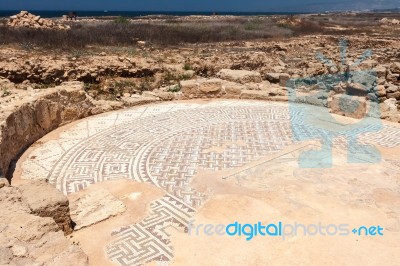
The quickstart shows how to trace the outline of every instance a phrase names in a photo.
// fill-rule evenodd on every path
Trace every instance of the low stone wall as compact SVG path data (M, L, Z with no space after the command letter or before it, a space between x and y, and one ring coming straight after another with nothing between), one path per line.
M57 87L45 90L33 91L22 91L12 98L8 97L3 98L0 103L0 171L2 175L7 176L11 161L19 155L24 149L43 136L56 128L73 121L91 115L96 109L96 105L87 95L83 89L83 84L79 82L70 82Z

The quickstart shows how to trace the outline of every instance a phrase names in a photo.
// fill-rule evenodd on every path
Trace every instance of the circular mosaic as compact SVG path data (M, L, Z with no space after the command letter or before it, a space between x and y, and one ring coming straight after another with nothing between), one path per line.
M312 139L320 140L324 134L323 129L319 131L298 123L286 104L250 101L217 101L204 104L194 103L171 103L119 111L86 119L64 131L57 140L48 141L31 153L31 158L22 164L23 171L22 178L41 178L46 177L65 194L74 193L92 184L108 180L125 178L141 182L148 182L162 188L167 195L151 204L151 216L140 222L115 233L116 241L107 247L107 254L110 259L122 265L131 265L154 261L168 261L173 257L172 248L164 229L169 226L185 228L190 218L206 199L207 195L192 188L190 184L193 177L202 169L216 172L241 167L282 150L296 142L292 134L294 126L297 134L303 134L307 140ZM400 129L388 126L381 130L390 132L381 137L382 131L374 133L358 132L361 143L372 141L383 146L400 145ZM339 140L337 145L344 145L343 140Z

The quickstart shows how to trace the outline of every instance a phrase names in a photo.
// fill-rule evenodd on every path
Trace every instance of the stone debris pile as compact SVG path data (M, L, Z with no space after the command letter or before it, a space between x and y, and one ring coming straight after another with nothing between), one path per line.
M281 19L277 21L277 24L282 25L292 26L296 26L302 23L302 20L299 18L283 18L285 19Z
M11 16L7 23L9 27L17 28L21 27L39 29L47 29L66 30L70 29L70 26L61 24L59 24L49 19L45 19L30 13L27 11L21 11L19 14Z
M383 24L385 24L400 25L400 20L394 19L393 19L384 18L379 21Z

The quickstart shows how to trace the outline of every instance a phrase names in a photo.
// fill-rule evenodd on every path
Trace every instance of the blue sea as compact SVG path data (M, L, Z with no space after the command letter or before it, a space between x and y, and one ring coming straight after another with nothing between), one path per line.
M91 17L112 16L135 17L145 16L152 15L164 15L177 16L200 15L212 15L214 12L177 12L155 11L75 11L79 17ZM267 15L280 15L297 14L301 13L276 12L254 12L250 13L240 12L218 12L217 15L229 15L244 16ZM68 14L68 11L54 11L32 10L26 10L31 13L46 18L53 18L60 17L63 15ZM16 14L20 12L19 10L0 10L0 17L8 17Z

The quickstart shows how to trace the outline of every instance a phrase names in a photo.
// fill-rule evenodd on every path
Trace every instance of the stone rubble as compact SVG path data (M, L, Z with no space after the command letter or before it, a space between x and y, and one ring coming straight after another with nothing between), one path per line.
M17 14L10 17L7 23L8 26L13 28L17 28L24 27L22 28L44 29L67 30L69 30L70 26L57 23L49 19L45 19L30 13L26 11L21 11L21 12Z
M400 25L400 20L394 19L390 19L384 18L380 20L380 23L384 24L395 25Z

